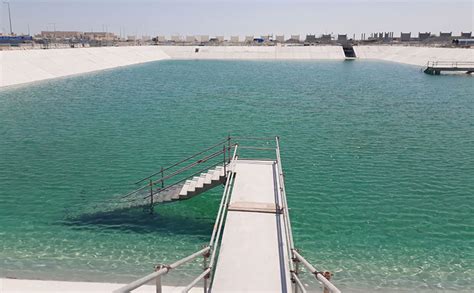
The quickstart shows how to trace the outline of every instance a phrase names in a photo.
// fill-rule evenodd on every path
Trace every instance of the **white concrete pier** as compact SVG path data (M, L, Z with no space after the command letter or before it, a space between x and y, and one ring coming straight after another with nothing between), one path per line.
M214 292L291 292L291 283L287 238L285 232L281 206L282 201L278 181L277 161L269 161L237 160L234 168L235 178L228 208L224 231L212 287Z

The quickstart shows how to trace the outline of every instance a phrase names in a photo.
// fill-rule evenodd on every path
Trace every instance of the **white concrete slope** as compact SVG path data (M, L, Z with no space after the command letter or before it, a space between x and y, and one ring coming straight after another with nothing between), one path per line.
M188 60L193 59L238 60L345 60L344 54L341 46L190 46L131 46L129 47L109 47L68 49L0 51L0 87L31 82L129 65L166 59ZM369 59L390 61L414 65L424 66L429 61L439 60L448 61L465 61L474 62L474 49L452 48L441 48L373 45L373 46L354 46L358 59Z
M109 47L87 48L63 49L39 50L22 50L0 51L0 87L72 75L141 63L166 59L170 57L157 46L147 46L133 47Z
M474 62L474 49L458 48L443 48L404 46L354 46L355 53L359 59L368 59L381 60L401 63L414 65L425 66L428 61L453 61Z
M173 59L193 59L246 60L322 60L343 60L345 57L341 46L287 46L283 47L279 46L163 46L163 51Z

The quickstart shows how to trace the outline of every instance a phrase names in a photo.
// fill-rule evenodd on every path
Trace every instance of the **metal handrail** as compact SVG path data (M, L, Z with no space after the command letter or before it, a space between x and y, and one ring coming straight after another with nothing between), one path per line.
M186 177L179 180L163 188L160 188L160 187L154 190L153 192L159 193L165 191L178 184L189 179L190 178L209 170L218 166L222 164L219 162L214 164L206 166L206 167L199 170ZM149 194L142 199L145 199L150 197L150 194ZM149 184L146 186L149 187Z
M293 248L293 253L294 257L306 267L310 272L310 273L314 275L316 279L322 282L324 286L330 290L330 292L335 293L341 293L341 291L322 275L320 271L316 270L310 263L295 250Z
M466 61L428 61L427 63L427 67L446 66L454 67L465 66L474 66L474 62Z
M213 231L211 235L211 239L208 246L211 248L211 258L208 266L204 272L190 283L182 292L188 292L192 288L202 279L206 277L211 274L213 269L215 260L216 252L216 248L219 242L220 237L226 211L226 207L227 207L230 196L230 187L234 179L235 174L232 168L226 171L231 174L227 176L225 187L223 194L214 226ZM232 164L237 158L237 152L238 144L235 144L232 158L230 161ZM207 292L207 288L204 288L205 292Z
M209 274L211 270L211 268L206 268L203 273L196 278L187 286L181 291L184 293L186 293L194 287L198 282Z
M268 150L273 151L276 149L272 148L264 147L246 146L241 146L240 149L244 149L259 150Z
M201 255L203 255L210 251L211 248L208 246L203 249L197 252L177 261L169 266L162 266L159 270L137 280L132 282L131 283L113 291L115 293L126 293L130 292L135 289L144 285L150 281L155 279L184 264L192 260ZM158 288L157 291L158 293Z
M168 266L161 266L157 271L114 291L116 293L122 293L129 292L141 286L154 279L156 279L157 292L161 292L161 276L168 273L171 270L181 265L194 259L200 255L204 255L204 271L189 284L182 292L187 292L197 284L200 280L205 279L204 284L204 292L208 292L207 283L208 278L211 278L210 291L212 288L212 276L216 262L217 248L219 245L223 232L223 226L230 198L233 183L235 179L235 173L233 168L226 169L226 182L210 241L207 247L201 250ZM278 166L278 174L277 187L279 188L281 209L283 209L283 220L287 245L286 244L287 253L290 258L289 263L290 274L295 285L295 292L299 289L302 293L307 292L298 276L298 264L302 263L316 279L320 281L326 289L333 293L341 293L337 288L296 251L294 245L285 187L284 176L281 161L279 136L274 137L276 146L275 147L276 162ZM245 149L270 150L269 148L251 147L241 147L237 143L231 144L230 137L225 141L229 143L228 149L224 144L223 150L214 153L206 157L205 160L199 160L161 179L162 180L168 179L214 157L227 151L230 153L231 146L234 147L233 158L224 159L224 164L228 165L235 162L238 157L238 149L241 148ZM158 180L154 182L150 180L150 184L144 187L151 187L155 184L163 181ZM158 189L158 192L171 188L169 187ZM210 261L207 266L207 258L210 257ZM151 188L151 194L153 194L153 189Z
M293 236L292 234L291 223L289 217L289 211L287 202L285 185L284 180L284 173L283 173L281 160L279 139L278 135L275 139L276 143L276 154L278 169L279 176L280 190L281 198L284 211L283 216L286 235L289 246L287 246L288 251L288 255L293 259L292 252L294 248ZM290 261L290 271L294 271L294 267L293 262Z
M196 172L169 185L163 188L158 188L153 190L153 196L164 191L168 190L173 187L187 180L192 177L196 176L197 174L201 174L207 170L217 167L221 163L215 163L215 164L207 166L208 167L203 168ZM138 199L147 199L151 197L152 196L151 194L147 194L147 195ZM135 197L124 201L127 202L133 202L137 200ZM149 187L149 185L146 186Z
M226 201L226 196L228 196L228 191L230 184L231 180L231 176L227 176L225 187L221 201L216 219L216 221L214 225L213 231L211 235L211 239L209 243L209 246L213 247L214 240L217 232L218 226L220 229L220 223L222 216L223 211ZM233 156L230 162L234 162L236 158L237 151L238 145L235 145ZM234 171L229 171L232 172Z
M302 293L306 293L306 289L297 275L293 272L292 273L292 277L295 282L301 290Z
M219 241L226 212L228 204L230 198L230 194L231 186L235 177L235 173L232 169L229 177L228 175L228 179L223 195L222 209L218 219L216 219L216 226L218 221L219 222L217 230L215 225L211 238L210 245L212 249L212 253L210 263L210 268L214 267L214 262L216 254L216 248ZM232 162L235 162L237 155L237 146L235 146Z
M294 275L294 279L296 283L302 290L302 292L306 292L299 279L297 276L297 270L295 268L294 261L296 260L300 261L309 269L311 273L315 274L315 277L323 283L333 293L340 293L340 290L338 289L328 280L320 273L308 262L298 253L294 247L293 237L292 233L291 222L289 218L289 211L287 202L285 185L284 180L284 175L282 167L280 152L280 147L279 138L278 136L275 138L276 142L276 155L279 175L280 191L281 198L284 211L283 216L286 235L288 244L287 249L288 249L288 253L291 257L292 261L290 261L290 271Z
M179 165L202 154L212 149L225 144L231 139L230 136L223 141L222 141L212 146L207 148L204 150L194 154L191 156L163 169L148 176L134 183L136 184L140 183L153 177L161 173Z
M188 170L197 165L208 161L209 160L214 158L226 152L226 150L220 150L218 151L213 153L204 158L194 162L160 179L151 182L151 185L156 185L165 181ZM122 196L122 198L125 198L138 192L150 187L150 183L148 184L143 186Z

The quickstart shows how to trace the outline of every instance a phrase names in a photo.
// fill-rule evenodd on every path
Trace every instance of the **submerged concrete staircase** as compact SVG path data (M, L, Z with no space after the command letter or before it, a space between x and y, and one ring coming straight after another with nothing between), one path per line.
M225 183L226 177L226 169L222 166L218 166L212 169L211 169L204 173L201 173L200 176L191 178L187 180L183 183L175 185L171 187L158 192L153 195L155 203L161 203L170 202L187 199L191 198L217 186Z

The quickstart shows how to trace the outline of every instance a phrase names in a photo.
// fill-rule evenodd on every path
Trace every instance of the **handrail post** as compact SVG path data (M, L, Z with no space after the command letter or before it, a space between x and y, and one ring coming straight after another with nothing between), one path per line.
M294 273L298 278L299 270L299 261L295 258L293 258L294 266ZM295 285L294 293L298 293L298 285L295 280L294 287Z
M156 282L155 280L156 288L156 293L162 293L162 288L161 275L160 275L156 277ZM163 268L164 266L160 264L155 267L156 272L157 271Z
M227 172L226 171L226 147L224 143L223 148L223 160L224 174L226 175Z
M153 194L153 183L151 178L150 180L150 214L153 214L153 207L154 203Z
M164 186L164 178L163 180L164 176L164 170L162 165L161 168L161 186L163 190Z
M210 255L210 251L209 251L203 254L203 267L204 271L207 270L208 266L208 259ZM208 284L209 274L207 274L203 279L203 287L204 293L207 293L208 289Z
M324 272L323 275L329 282L331 278L331 273L329 272ZM323 285L323 293L330 293L330 288L328 288L324 283Z
M228 163L230 163L231 157L231 137L229 133L228 138Z

